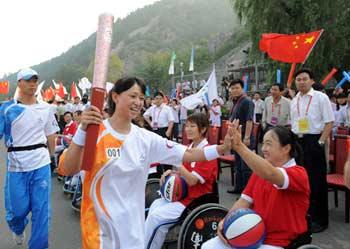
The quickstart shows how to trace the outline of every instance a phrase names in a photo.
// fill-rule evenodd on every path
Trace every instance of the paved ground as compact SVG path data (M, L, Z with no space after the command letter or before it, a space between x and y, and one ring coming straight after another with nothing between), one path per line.
M52 221L50 237L50 249L77 249L81 248L79 220L79 215L70 208L70 200L62 193L62 184L58 183L56 179L53 179L52 190ZM335 209L332 196L330 193L330 219L331 221L329 229L322 233L314 235L313 243L324 249L350 249L350 225L344 222L344 197L343 192L339 194L340 200L339 207ZM27 248L25 247L17 247L13 245L12 238L4 218L5 217L4 206L3 192L1 189L0 196L0 249L8 249ZM237 197L226 192L229 187L230 177L228 169L224 169L224 170L219 183L220 197L220 202L225 206L229 208ZM2 190L3 188L5 171L4 149L2 145L0 147L0 184ZM26 233L30 235L30 226L28 226Z

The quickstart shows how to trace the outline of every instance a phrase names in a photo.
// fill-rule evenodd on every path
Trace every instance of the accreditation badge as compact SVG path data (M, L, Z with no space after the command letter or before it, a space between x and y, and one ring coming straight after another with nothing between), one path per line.
M153 126L152 129L154 130L158 130L158 123L157 122L153 122Z
M304 133L302 134L309 133L310 128L309 121L307 118L302 118L298 120L298 127L299 133Z
M278 123L278 117L273 116L272 118L271 116L271 125L276 126Z

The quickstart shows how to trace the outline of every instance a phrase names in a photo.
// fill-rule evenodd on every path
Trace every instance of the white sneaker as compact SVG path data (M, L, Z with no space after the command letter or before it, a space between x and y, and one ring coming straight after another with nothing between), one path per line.
M16 245L22 245L24 243L25 239L25 233L24 231L21 235L17 235L17 234L13 232L13 240L15 241Z

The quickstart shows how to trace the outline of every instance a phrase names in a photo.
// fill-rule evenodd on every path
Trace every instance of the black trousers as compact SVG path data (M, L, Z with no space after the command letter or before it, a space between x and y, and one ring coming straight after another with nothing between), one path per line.
M311 215L312 221L322 226L328 226L329 221L328 204L328 190L326 178L327 171L327 167L324 147L319 145L318 141L321 135L308 134L303 136L303 138L299 138L299 141L302 147L303 151L304 162L303 165L307 172L309 179L311 193L310 197L310 201L309 214Z
M262 114L260 113L256 113L255 116L255 121L256 123L260 123L260 122L262 119Z
M159 128L155 130L153 130L153 132L165 138L166 138L170 139L166 136L166 132L168 128L168 127L163 127L165 128Z

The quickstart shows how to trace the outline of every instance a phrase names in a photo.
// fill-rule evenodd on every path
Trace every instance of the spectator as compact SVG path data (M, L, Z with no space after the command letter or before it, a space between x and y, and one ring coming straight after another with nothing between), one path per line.
M325 155L325 143L331 132L334 120L332 108L328 96L321 92L315 91L312 87L314 80L313 72L309 69L304 68L297 71L295 75L295 80L296 86L299 92L293 99L291 103L291 118L292 132L299 136L299 141L304 152L304 163L303 165L308 173L311 191L309 212L313 221L311 231L315 233L324 231L328 226L329 221L328 212L328 190L326 178L327 170L327 165Z
M252 149L251 145L253 144L252 130L253 124L253 119L254 105L252 101L244 95L243 87L244 85L243 81L239 79L235 79L230 82L229 89L231 97L233 103L232 107L230 111L230 120L238 119L242 127L242 136L244 144ZM228 190L227 193L239 194L242 192L246 185L251 174L251 170L247 166L243 160L241 159L240 155L234 152L236 163L235 185L233 190Z
M274 84L271 88L271 96L266 98L264 102L264 108L262 120L262 126L265 131L272 127L277 126L290 126L290 100L282 96L284 89L281 84Z
M222 127L221 126L221 108L219 103L218 100L214 99L212 105L209 110L210 118L209 117L210 122L210 126Z
M254 121L258 123L262 122L261 121L264 109L264 101L262 100L259 92L256 92L253 97L254 109Z

